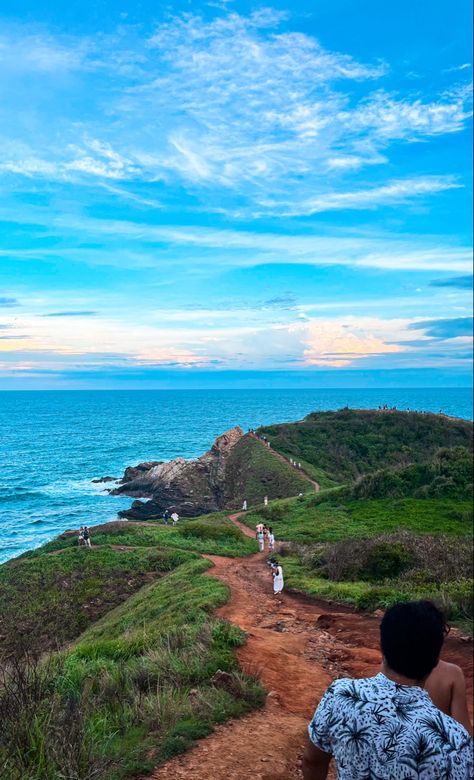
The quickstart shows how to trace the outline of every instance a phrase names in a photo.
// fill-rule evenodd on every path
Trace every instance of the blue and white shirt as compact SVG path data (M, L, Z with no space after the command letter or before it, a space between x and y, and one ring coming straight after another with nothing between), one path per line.
M426 691L419 687L399 686L381 673L374 677L356 680L337 679L326 691L308 728L310 740L319 748L334 757L337 767L339 780L473 780L473 747L471 738L463 726L436 708Z

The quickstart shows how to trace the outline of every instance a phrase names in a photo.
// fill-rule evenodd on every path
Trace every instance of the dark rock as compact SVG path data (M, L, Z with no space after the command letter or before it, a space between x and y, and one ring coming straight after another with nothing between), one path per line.
M108 476L103 476L105 477L97 478L92 480L92 483L105 483L118 481L116 477Z
M167 462L147 462L126 469L120 486L111 491L111 495L126 495L140 499L149 498L149 501L136 500L130 508L119 512L119 517L148 520L161 518L166 508L170 513L175 510L182 516L195 516L220 510L224 507L225 499L226 463L235 445L244 435L240 428L236 427L218 437L209 451L196 460L189 461L180 458Z

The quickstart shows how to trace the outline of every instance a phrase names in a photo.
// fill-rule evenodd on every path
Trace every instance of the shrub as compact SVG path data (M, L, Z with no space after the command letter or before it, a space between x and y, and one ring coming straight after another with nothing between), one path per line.
M236 527L232 525L216 524L217 525L195 522L189 522L179 528L179 534L186 538L195 538L205 540L231 540L240 541L242 537L240 530Z
M361 573L361 579L366 579L372 581L378 581L386 579L392 579L398 576L413 565L415 561L415 554L401 542L390 542L386 541L375 545L369 550L366 560L364 569Z

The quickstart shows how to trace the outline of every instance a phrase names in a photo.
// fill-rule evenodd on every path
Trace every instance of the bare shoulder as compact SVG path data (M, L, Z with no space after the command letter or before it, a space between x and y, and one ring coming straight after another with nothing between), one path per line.
M457 681L464 680L464 674L462 670L458 665L448 662L440 660L428 679L441 679L452 682Z

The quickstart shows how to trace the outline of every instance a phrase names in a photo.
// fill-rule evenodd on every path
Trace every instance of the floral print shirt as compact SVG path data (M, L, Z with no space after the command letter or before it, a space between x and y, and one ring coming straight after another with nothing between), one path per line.
M472 740L463 726L436 708L426 691L419 687L400 686L381 673L372 678L355 680L337 679L326 691L308 728L310 740L319 748L334 757L338 770L338 780L473 780L473 751Z

